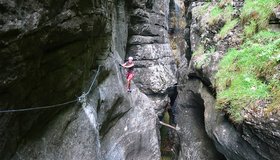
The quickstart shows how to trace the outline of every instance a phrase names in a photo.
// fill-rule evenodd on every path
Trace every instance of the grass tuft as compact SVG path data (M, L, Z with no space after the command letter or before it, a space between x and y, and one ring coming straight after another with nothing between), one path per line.
M218 6L214 6L211 11L210 14L210 16L208 20L209 25L212 26L216 24L222 17L223 10Z
M241 22L243 23L245 31L244 34L246 38L248 38L252 36L259 31L264 29L267 28L271 14L273 13L273 8L275 8L278 4L279 6L279 0L268 0L270 1L264 0L246 0L243 7L241 11L241 16L240 14Z
M195 17L199 17L204 15L207 11L211 3L206 3L201 6L199 6L192 10L192 15Z
M280 77L276 66L279 65L280 45L280 32L263 31L254 36L244 44L242 45L240 50L232 49L225 55L219 64L219 69L216 75L217 99L217 108L220 109L225 110L229 113L231 118L236 122L241 122L243 119L243 111L260 101L267 101L272 100L272 103L267 106L268 110L280 109L279 103L280 87Z
M234 9L232 5L227 5L223 12L223 19L227 21L230 21L232 19L234 11Z
M226 22L230 21L231 20L233 16L234 10L233 6L231 4L227 4L225 1L226 6L225 4L226 7L225 8L223 4L222 6L220 5L215 5L211 10L210 15L208 20L208 24L211 26L215 25L216 24L221 20L225 21Z
M233 0L220 0L219 4L218 4L220 8L222 8L226 6L231 5Z
M239 22L238 19L233 19L235 20L229 21L227 22L220 31L219 34L219 35L221 38L225 38L229 31L233 29L238 23Z

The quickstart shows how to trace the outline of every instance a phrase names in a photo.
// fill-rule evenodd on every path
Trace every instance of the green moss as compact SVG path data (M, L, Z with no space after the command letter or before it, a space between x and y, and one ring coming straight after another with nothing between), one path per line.
M264 0L246 0L243 7L241 11L241 15L240 16L245 28L245 30L244 34L246 38L253 36L254 34L255 33L261 30L266 28L268 24L269 20L270 17L273 12L273 8L274 8L279 4L279 0L268 0L270 1Z
M208 20L209 25L211 25L211 26L217 23L222 16L223 10L217 6L214 6L211 11L210 14L210 16Z
M279 33L271 32L267 31L263 31L259 33L253 37L251 39L249 42L250 43L264 44L265 45L272 43L273 41L274 40L279 38ZM247 45L249 45L248 43Z
M193 56L194 58L194 67L199 70L204 66L202 65L207 65L209 64L211 59L210 58L213 53L215 53L215 48L210 48L210 49L205 51L203 46L199 46L197 50L194 54Z
M199 70L201 69L207 58L205 54L203 53L205 52L204 47L202 44L201 47L200 45L196 51L195 51L193 55L194 59L194 67Z
M258 101L266 101L272 99L273 103L269 107L275 108L280 107L274 103L278 98L280 91L280 84L277 76L277 69L274 68L279 64L280 44L280 33L278 32L263 31L253 37L241 46L241 50L232 49L226 54L219 64L219 70L216 76L217 81L216 85L217 89L217 108L225 110L229 113L232 119L237 122L241 122L243 119L242 111L253 105Z
M233 18L232 17L234 10L232 5L227 5L225 9L223 11L223 16L224 20L229 21Z
M257 23L254 21L249 22L246 26L245 24L244 30L244 33L245 37L250 37L256 33L257 29Z
M205 46L201 45L197 47L197 48L193 54L193 56L201 55L205 52L204 47Z
M219 6L221 7L229 5L232 3L232 0L219 0Z
M204 15L207 11L207 10L209 7L211 3L206 3L201 6L199 6L193 9L192 14L194 17L199 17Z
M219 36L223 38L227 35L229 31L235 27L238 23L238 19L233 19L235 20L229 21L227 22L220 31L219 34Z
M232 18L232 17L234 10L233 6L227 2L223 2L223 4L225 4L225 7L223 7L224 5L221 5L217 4L214 6L213 7L210 12L210 15L207 22L208 22L210 26L212 26L216 24L221 20L225 21L226 22L230 21Z
M217 6L215 6L211 11L211 13L210 13L212 17L216 17L220 16L223 10Z

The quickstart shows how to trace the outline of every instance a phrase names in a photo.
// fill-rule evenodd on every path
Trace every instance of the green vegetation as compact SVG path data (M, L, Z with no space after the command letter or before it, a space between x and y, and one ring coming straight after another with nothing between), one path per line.
M217 108L225 111L229 114L231 119L236 122L242 122L247 111L260 107L265 108L265 113L269 114L280 109L280 75L279 71L280 65L280 33L266 30L268 26L270 15L271 17L274 8L279 5L280 0L246 0L240 13L240 17L236 17L233 19L234 12L235 12L231 4L232 0L221 0L213 6L208 3L197 10L197 14L202 15L206 12L208 12L209 16L206 20L207 29L211 29L211 26L216 25L214 29L224 24L217 36L218 39L224 39L231 30L236 29L238 40L243 41L243 45L236 49L231 49L228 51L220 62L218 72L216 75L217 99ZM209 65L212 55L215 51L214 47L207 51L206 46L202 45L197 48L193 55L193 61L196 69L201 69L205 65ZM243 31L243 37L238 35L242 35L241 31Z
M232 18L232 17L234 10L232 6L233 5L231 5L227 2L223 2L223 5L215 5L212 9L210 13L210 16L208 20L209 25L212 26L216 24L217 24L218 21L222 19L226 21L227 22L231 20ZM222 3L221 1L220 3Z
M240 50L233 49L228 52L221 61L219 65L219 70L216 76L217 84L216 82L217 92L217 108L220 109L225 110L229 113L231 118L236 122L240 122L244 119L242 112L243 111L251 107L255 107L261 105L258 103L262 102L267 109L267 111L271 111L275 109L280 109L280 76L276 68L280 63L280 32L262 31L248 40L242 45ZM267 103L271 101L273 103Z
M207 12L207 8L209 7L211 3L207 3L203 5L193 9L192 13L194 17L198 17L202 16Z
M273 8L280 4L280 0L246 0L240 14L240 20L244 28L244 36L245 38L249 38L251 37L258 32L266 28L267 28L269 18L273 12ZM207 18L207 23L211 26L215 25L221 20L225 22L225 27L221 30L220 35L223 39L225 37L228 32L229 31L235 27L233 26L237 24L238 19L236 19L232 20L233 16L234 10L231 4L231 0L220 0L215 6L211 7L209 7L209 2L204 5L198 8L193 14L197 17L197 16L201 16L207 12L208 7L210 11L208 20Z
M252 22L248 22L248 24L244 26L244 33L245 37L250 37L256 33L257 29L257 23L254 21L250 21Z
M229 21L233 18L232 17L234 10L232 5L227 5L223 11L223 19L227 21Z
M244 28L244 43L239 50L235 49L229 50L219 64L219 70L216 76L217 98L217 108L224 110L229 114L231 119L238 123L244 119L244 111L259 106L265 107L267 112L271 112L280 109L280 101L278 97L280 97L280 75L275 67L280 65L280 33L273 32L264 30L267 28L269 20L274 8L280 3L280 0L246 0L241 11L240 19L231 20L233 11L229 8L225 7L223 15L227 22L219 32L219 36L223 38L227 35L229 31L233 29L240 21Z
M239 22L238 19L233 19L235 20L229 21L227 22L220 31L219 34L220 37L225 38L225 37L228 33L228 32L234 28L238 23Z
M223 8L223 7L231 4L233 0L220 0L218 6L219 4L219 7Z
M225 22L225 24L221 30L220 29L219 35L221 38L225 38L229 31L234 28L237 24L239 20L237 19L232 20L234 9L233 9L232 5L228 4L227 4L228 2L226 1L224 2L223 3L223 5L220 4L220 6L221 6L225 5L226 4L226 6L223 10L221 17L222 17L222 18ZM222 3L222 2L219 2L221 3Z
M202 45L198 46L198 47L194 53L193 52L193 56L203 55L201 54L203 54L205 50L204 51L204 47L205 46Z
M192 11L193 18L194 17L202 17L206 15L205 22L202 23L208 24L211 26L217 25L216 24L220 21L227 22L231 20L233 16L234 10L233 6L231 4L232 0L221 0L219 3L213 6L211 3L206 3L201 6L195 7Z
M220 7L217 6L214 6L214 9L213 7L210 13L210 16L208 20L209 25L211 26L215 24L219 21L220 18L221 20L223 11Z
M210 13L212 17L216 17L220 16L223 11L220 7L216 6L211 10L211 12Z
M195 51L193 55L194 59L194 65L196 69L200 69L204 66L202 65L206 65L209 64L211 59L210 59L212 54L215 53L215 48L210 48L210 49L205 51L204 47L202 46L203 45L199 46L197 50L196 49L196 53Z
M280 3L280 0L246 0L242 9L240 19L241 17L241 21L244 25L244 34L246 38L253 36L256 33L261 30L266 28L268 24L268 20L272 13L274 8Z

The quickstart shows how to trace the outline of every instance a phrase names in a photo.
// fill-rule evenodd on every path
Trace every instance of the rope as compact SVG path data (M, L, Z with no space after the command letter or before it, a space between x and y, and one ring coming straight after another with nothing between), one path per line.
M4 113L21 112L27 111L38 110L47 109L60 107L64 106L68 104L71 104L78 101L78 102L82 103L86 101L86 97L90 92L93 86L94 82L95 82L98 75L99 74L101 65L99 65L98 68L97 72L87 92L82 94L81 96L76 99L61 103L57 104L44 106L36 107L25 108L17 109L4 110L0 110L0 113Z
M37 110L46 109L59 107L69 104L73 103L77 101L77 100L78 99L74 100L58 104L46 106L36 107L29 108L17 109L5 110L1 110L0 113L5 113L18 112L29 111L33 110Z
M96 79L100 71L100 69L102 65L99 65L98 68L97 72L88 90L85 94L87 96L91 90L95 81L96 81Z

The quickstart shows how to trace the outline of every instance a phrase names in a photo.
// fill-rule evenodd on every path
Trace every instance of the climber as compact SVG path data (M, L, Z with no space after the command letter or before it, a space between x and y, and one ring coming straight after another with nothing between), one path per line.
M133 57L129 57L127 62L123 64L120 65L125 68L126 68L127 71L126 71L127 87L127 92L131 92L130 83L131 85L131 80L133 79L134 75L133 69L134 69Z

